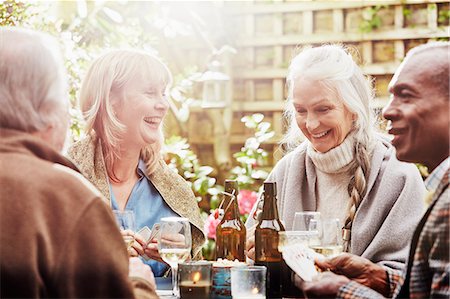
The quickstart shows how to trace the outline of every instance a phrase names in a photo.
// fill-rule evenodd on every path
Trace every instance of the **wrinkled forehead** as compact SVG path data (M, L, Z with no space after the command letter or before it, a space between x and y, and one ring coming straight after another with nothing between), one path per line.
M342 107L346 106L344 101L341 95L338 91L339 87L338 82L323 80L313 80L306 78L300 78L294 81L293 92L291 101L295 106L310 105L315 105L321 103L330 103L336 106Z

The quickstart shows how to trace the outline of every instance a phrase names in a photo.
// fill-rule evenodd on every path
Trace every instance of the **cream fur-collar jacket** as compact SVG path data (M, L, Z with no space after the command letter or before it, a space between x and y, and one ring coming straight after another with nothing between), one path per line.
M163 199L171 209L182 217L188 218L191 224L192 238L192 252L194 260L202 257L201 250L205 240L205 236L203 230L204 225L196 199L192 191L186 181L180 176L169 168L161 158L156 169L148 177L152 183L161 195ZM94 142L94 137L90 136L72 145L69 149L68 156L80 170L83 175L103 194L108 205L111 206L110 193L102 150L100 142Z

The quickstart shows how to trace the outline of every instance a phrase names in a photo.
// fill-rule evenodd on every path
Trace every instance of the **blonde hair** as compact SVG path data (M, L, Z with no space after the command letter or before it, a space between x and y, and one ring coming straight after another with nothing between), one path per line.
M153 82L157 85L163 85L167 86L171 84L172 78L170 71L164 63L158 58L143 51L131 50L115 50L107 53L96 59L89 69L81 87L80 94L80 103L86 122L86 131L95 137L95 142L100 142L102 148L105 161L106 169L110 178L115 181L119 181L113 172L113 168L114 160L117 159L120 151L120 142L125 131L125 125L121 123L115 115L113 106L118 101L124 101L122 97L115 96L124 88L127 83L138 75L147 77L149 82ZM158 141L145 147L141 152L141 158L147 162L147 170L151 173L156 169L160 156L160 152L163 142L163 134L161 130Z
M355 159L349 173L353 174L347 187L352 203L343 229L350 230L357 209L366 192L366 186L370 163L369 155L372 151L375 142L374 119L373 113L369 105L374 96L370 81L364 75L349 53L349 50L339 45L325 45L314 48L305 48L292 60L287 77L288 97L284 114L288 121L288 129L282 141L288 151L296 147L300 144L301 132L296 121L296 112L292 103L294 86L296 81L301 78L305 78L323 83L324 87L334 92L349 111L357 116L352 127L355 140L354 150L355 154ZM350 237L346 243L348 249Z
M59 46L55 39L46 34L30 30L13 27L1 27L0 32L0 97L2 106L0 110L0 127L23 131L31 133L44 130L47 126L60 122L62 113L68 114L69 103L68 99L66 74Z

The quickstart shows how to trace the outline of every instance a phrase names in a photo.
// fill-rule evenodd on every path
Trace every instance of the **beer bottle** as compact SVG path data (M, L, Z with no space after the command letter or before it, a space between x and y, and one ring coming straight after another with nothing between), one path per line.
M218 208L218 219L222 219L224 215L225 210L229 204L231 199L231 195L233 195L237 197L238 193L237 181L233 180L225 180L223 196L222 200Z
M228 205L224 207L224 215L216 229L216 258L221 258L231 260L237 259L243 262L245 261L244 251L246 238L246 228L240 217L236 193L237 193L236 182L227 184L226 180L225 187L224 198L222 202L224 204L228 203Z
M282 298L282 279L286 270L285 264L281 254L278 250L278 231L285 231L285 229L279 218L276 202L276 182L264 182L263 205L263 209L257 226L255 230L255 264L267 267L266 288L266 298Z

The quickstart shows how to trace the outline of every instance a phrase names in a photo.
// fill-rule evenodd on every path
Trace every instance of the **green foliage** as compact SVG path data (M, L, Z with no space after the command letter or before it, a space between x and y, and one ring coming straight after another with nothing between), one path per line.
M165 140L165 144L162 150L167 164L176 172L186 179L186 180L191 186L199 202L205 197L210 197L211 208L215 209L218 205L218 194L223 191L223 187L216 184L216 179L209 175L215 170L209 166L202 166L199 161L196 154L191 150L187 140L178 136L173 136Z
M402 11L402 13L406 20L407 18L407 20L410 19L412 16L412 10L409 8L405 6L403 6Z
M364 33L368 33L380 27L382 23L381 21L381 17L379 15L380 10L386 6L383 5L377 5L377 6L365 8L362 13L363 20L359 25L359 30Z
M440 12L439 10L438 18L438 22L441 23L445 23L449 21L450 19L450 10L441 10Z
M232 169L232 178L237 180L240 188L249 189L254 189L253 184L254 186L256 180L265 180L269 174L265 170L259 169L267 164L268 153L260 147L262 143L267 141L273 137L274 133L270 128L270 123L263 121L264 116L260 113L249 116L244 116L241 120L247 128L250 128L255 130L254 136L247 139L241 150L233 155L239 165Z

